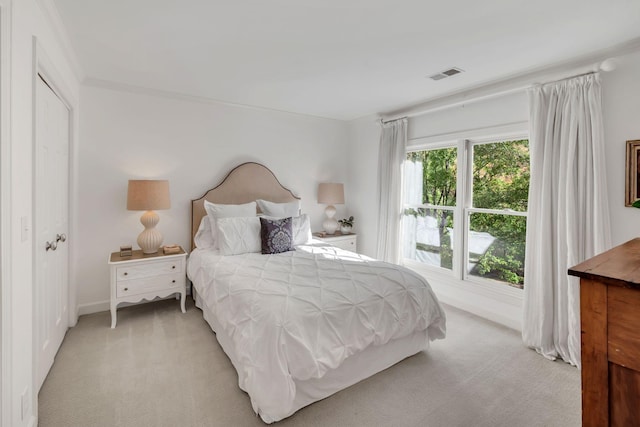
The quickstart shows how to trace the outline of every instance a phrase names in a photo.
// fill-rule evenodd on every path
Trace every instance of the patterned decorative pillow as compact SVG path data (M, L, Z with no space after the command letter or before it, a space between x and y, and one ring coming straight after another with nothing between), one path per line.
M260 217L261 229L261 238L262 254L275 254L293 250L293 242L292 221L291 217L280 219L268 219Z

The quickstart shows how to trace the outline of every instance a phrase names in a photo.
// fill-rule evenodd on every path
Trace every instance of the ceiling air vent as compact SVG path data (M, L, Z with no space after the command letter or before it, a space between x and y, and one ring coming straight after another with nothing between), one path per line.
M458 68L454 67L449 69L448 69L439 73L429 76L429 78L435 81L441 80L455 75L463 72L464 71Z

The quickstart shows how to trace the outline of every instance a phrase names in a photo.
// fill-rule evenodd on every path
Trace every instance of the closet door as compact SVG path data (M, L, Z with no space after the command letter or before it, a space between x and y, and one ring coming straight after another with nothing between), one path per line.
M39 390L51 367L68 327L68 244L67 239L69 219L69 135L70 119L69 110L63 102L39 75L36 87L35 183L34 210L34 274L35 278L34 301L34 323L36 378L37 391Z

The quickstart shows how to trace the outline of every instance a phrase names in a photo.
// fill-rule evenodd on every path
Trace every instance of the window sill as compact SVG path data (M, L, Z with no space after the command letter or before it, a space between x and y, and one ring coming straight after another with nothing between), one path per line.
M461 280L455 277L452 271L429 266L410 260L405 260L404 265L426 278L441 301L445 303L517 330L521 330L523 298L524 294L523 290L498 283L493 283L487 280L480 279L476 280Z

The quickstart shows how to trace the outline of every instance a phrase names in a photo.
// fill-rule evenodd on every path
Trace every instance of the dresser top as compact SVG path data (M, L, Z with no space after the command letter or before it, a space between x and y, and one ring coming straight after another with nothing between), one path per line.
M581 278L600 281L609 285L640 289L640 238L636 238L583 262L569 269L569 275L576 276Z
M109 263L114 263L130 261L137 261L145 259L161 258L165 257L178 256L185 255L186 253L182 247L180 247L180 252L175 254L164 254L162 246L157 253L151 254L144 254L142 250L134 250L131 256L126 256L122 257L119 252L115 252L111 253Z

